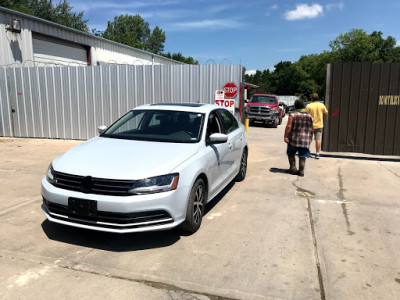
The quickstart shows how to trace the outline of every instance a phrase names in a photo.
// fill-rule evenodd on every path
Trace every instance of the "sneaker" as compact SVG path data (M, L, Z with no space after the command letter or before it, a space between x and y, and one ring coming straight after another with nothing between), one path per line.
M320 154L318 153L315 154L315 159L319 159L320 158Z

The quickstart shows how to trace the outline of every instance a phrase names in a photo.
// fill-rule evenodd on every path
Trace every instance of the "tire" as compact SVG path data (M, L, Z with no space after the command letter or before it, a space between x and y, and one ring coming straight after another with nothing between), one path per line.
M249 126L253 126L254 125L254 121L255 120L251 119L249 121Z
M238 173L235 178L235 181L239 182L244 180L246 176L247 170L247 158L248 154L247 153L247 149L244 149L241 160L240 164L240 168Z
M282 122L282 118L280 118L279 120L279 124L280 126Z
M277 128L279 124L279 121L277 117L273 122L272 126L274 127L272 128Z
M206 201L206 188L203 179L198 178L195 182L190 193L187 209L185 221L182 223L181 228L184 231L190 233L195 233L200 227L204 213L204 209Z

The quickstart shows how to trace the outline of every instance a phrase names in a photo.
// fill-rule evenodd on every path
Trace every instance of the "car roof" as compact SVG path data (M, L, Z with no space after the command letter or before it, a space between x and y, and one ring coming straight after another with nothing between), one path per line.
M208 113L216 109L226 109L222 107L214 104L194 103L157 103L155 104L148 104L139 106L135 108L134 109L134 110L138 109L143 110L161 110L182 111L189 112L204 113Z
M255 96L263 96L276 97L276 95L268 94L256 94L252 95L252 97Z

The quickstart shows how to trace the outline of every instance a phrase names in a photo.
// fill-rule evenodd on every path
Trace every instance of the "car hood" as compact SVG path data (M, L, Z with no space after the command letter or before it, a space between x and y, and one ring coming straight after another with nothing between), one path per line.
M266 107L267 106L271 108L277 108L277 105L276 104L272 104L259 102L255 102L253 103L249 103L246 105L247 107L256 106L262 106Z
M171 173L175 168L198 152L198 144L168 143L125 140L119 139L96 137L73 148L53 161L53 167L55 171L77 175L111 179L133 180Z

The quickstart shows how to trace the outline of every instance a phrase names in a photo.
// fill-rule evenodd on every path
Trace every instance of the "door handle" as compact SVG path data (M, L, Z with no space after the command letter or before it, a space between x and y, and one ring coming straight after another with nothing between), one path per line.
M228 143L228 148L231 149L232 149L232 143Z
M11 112L14 113L15 113L15 109L12 109Z

